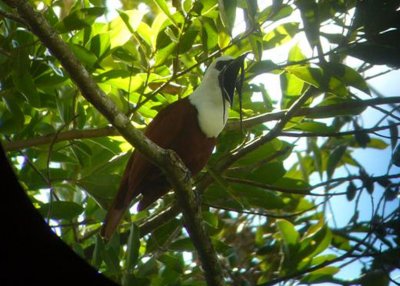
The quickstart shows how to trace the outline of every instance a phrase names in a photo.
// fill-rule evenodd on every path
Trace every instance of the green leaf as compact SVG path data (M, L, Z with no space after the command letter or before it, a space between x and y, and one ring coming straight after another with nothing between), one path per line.
M173 255L166 253L160 257L159 260L160 261L167 267L170 272L171 270L177 273L183 273L184 269L184 263L181 255Z
M279 7L269 6L259 13L258 18L258 22L264 22L267 20L274 22L287 17L290 16L293 12L293 8L289 5L284 4L286 5L279 5Z
M93 37L90 42L90 51L99 59L104 57L110 50L110 45L111 45L110 41L110 37L108 33L101 33L103 34L98 34Z
M218 44L218 32L214 22L210 18L204 17L203 17L201 22L202 26L202 31L201 38L203 46L203 49L211 50L212 49Z
M257 62L261 61L264 48L263 46L262 35L263 34L255 32L251 34L250 34L248 38L251 45L251 49Z
M331 108L327 110L324 110L319 113L311 114L313 115L308 115L309 118L325 118L334 117L342 115L357 115L362 113L366 108L367 107L360 106L358 107L346 108L334 108L336 109ZM347 104L351 105L357 101L353 100L352 100L346 97L331 96L324 100L319 104L318 103L317 107L326 107L334 105L341 104L342 106L346 106Z
M111 274L115 274L120 273L121 268L118 254L119 254L120 247L119 234L115 233L112 237L110 241L105 245L105 249L103 253L103 259L105 263L107 268L107 272Z
M77 184L83 188L91 195L95 198L100 200L103 199L112 199L115 193L120 182L120 176L113 174L93 174L82 178L77 181Z
M361 132L362 128L359 125L355 119L353 122L353 125L356 132L354 136L356 141L362 148L366 148L371 139L367 133L365 132Z
M174 241L170 246L169 248L172 250L181 252L186 251L190 252L195 251L195 248L190 238L182 238L184 239L179 239Z
M309 141L309 145L311 148L314 159L314 161L313 159L315 169L317 170L320 176L320 178L322 178L323 170L321 150L317 144L317 139L310 139Z
M75 55L86 67L90 69L90 68L94 67L94 66L98 59L94 53L82 46L77 44L68 44Z
M14 133L16 129L17 130L21 130L23 128L25 120L24 114L21 109L17 102L16 98L8 91L2 92L0 90L0 95L7 109L1 114L0 129L1 131L6 133L10 132ZM1 126L1 124L2 123L5 125Z
M299 23L295 22L288 22L290 23L285 23L277 27L270 32L264 35L263 40L263 45L264 49L271 49L284 44L288 42L297 34L298 30Z
M23 94L29 104L35 107L40 107L40 98L37 92L30 70L31 62L29 58L29 55L25 49L18 49L13 62L14 64L13 66L12 79L16 89Z
M334 129L325 123L314 121L304 121L294 126L294 129L310 132L321 133L333 133L334 131Z
M310 261L312 261L315 256L319 254L325 250L330 246L332 239L332 234L330 230L325 223L323 219L320 219L318 223L311 226L304 235L301 242L300 250L299 255L303 258L302 263L304 265L299 265L298 270L305 269L302 267L308 267Z
M282 73L280 76L281 81L280 79L281 88L283 96L283 100L281 102L281 109L286 109L290 107L293 103L303 92L305 86L305 82L294 75L289 73Z
M130 232L128 240L127 251L126 267L128 272L132 273L137 263L139 255L140 241L140 233L139 229L136 225L136 224L132 223L131 225Z
M272 71L276 69L278 67L275 63L270 60L261 60L263 61L258 61L253 63L249 68L246 73L258 75L263 73L267 73Z
M392 162L395 166L400 167L400 144L398 144L393 153L392 160Z
M252 180L268 184L272 184L285 175L286 171L283 165L283 162L271 162L269 163L264 165L253 170L245 176L247 177L245 178ZM237 174L237 176L242 176L244 175Z
M153 0L157 5L171 21L177 28L178 26L174 18L170 12L166 1L164 0Z
M245 206L249 205L248 206L256 208L260 208L268 210L275 209L280 209L284 207L284 203L281 197L275 194L274 192L256 187L250 185L248 186L241 184L233 184L230 190L234 197Z
M52 219L61 220L61 219L70 220L77 217L78 216L83 212L83 207L80 205L76 203L68 201L55 201L55 202L43 204L40 208L39 211L42 215L44 217L48 217Z
M173 219L157 228L152 234L150 239L147 242L146 253L151 253L156 250L163 246L166 242L167 244L171 238L174 234L176 232L182 227L181 222L181 221L177 219Z
M337 147L336 147L331 154L328 159L327 166L327 174L329 179L333 177L332 176L336 168L339 164L343 157L346 151L347 147L346 145L341 145Z
M95 241L95 245L91 263L92 263L92 265L99 268L103 260L103 255L105 247L104 244L104 240L99 236L101 235L97 235Z
M276 221L277 226L280 234L283 240L285 256L289 257L293 255L297 252L298 246L298 244L300 240L300 236L298 232L296 230L293 224L286 220L280 219Z
M173 55L177 45L177 43L173 42L172 43L165 47L157 51L156 54L155 58L156 60L156 65L158 66L164 64L165 61L172 55Z
M317 283L328 282L332 280L334 274L338 273L340 269L337 267L332 266L328 266L314 271L306 275L301 279L301 283ZM379 284L375 284L373 285L377 285Z
M231 34L234 26L236 16L237 0L221 0L223 1L219 1L219 15L222 23L228 33Z
M198 30L193 28L190 28L186 30L184 34L183 34L179 44L179 53L182 54L183 54L187 52L193 48L194 42L196 38L199 34L199 32Z
M252 152L249 153L238 160L236 164L238 165L242 165L253 164L263 159L266 159L270 156L280 150L282 146L282 142L281 141L277 139L273 139L273 140L265 144L264 144Z
M75 30L81 30L86 27L90 27L98 17L102 16L106 12L106 8L102 7L91 7L89 8L85 8L73 11L68 15L59 23L56 26L61 33L69 32Z
M304 66L295 65L297 66L293 66L287 67L284 69L290 74L294 75L298 78L305 82L310 84L318 88L321 86L322 73L321 69L308 66L304 65Z
M395 149L398 139L399 136L398 127L395 122L388 120L389 128L390 132L390 136L392 152Z
M307 38L312 48L319 44L319 19L317 14L318 12L318 6L315 0L299 0L295 2L299 8L301 13L301 17L303 21L304 29Z
M298 43L297 43L290 49L288 59L289 62L295 62L302 61L306 59L306 57L302 51Z
M328 69L330 74L336 77L343 82L346 86L350 86L358 89L371 96L370 91L370 90L364 78L356 71L348 66L345 65L340 63L332 62L327 62L322 65L323 69Z

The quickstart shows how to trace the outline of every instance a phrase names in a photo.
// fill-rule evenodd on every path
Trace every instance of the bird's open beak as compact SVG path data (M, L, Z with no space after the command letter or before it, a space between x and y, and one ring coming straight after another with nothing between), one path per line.
M241 96L241 90L244 78L244 60L248 54L249 53L245 53L235 59L228 65L223 73L222 77L224 77L224 82L225 82L224 86L229 86L230 84L233 88L227 88L230 92L224 93L224 96L227 101L231 104L232 107L233 103L233 99L234 93L235 88L238 92L240 98Z

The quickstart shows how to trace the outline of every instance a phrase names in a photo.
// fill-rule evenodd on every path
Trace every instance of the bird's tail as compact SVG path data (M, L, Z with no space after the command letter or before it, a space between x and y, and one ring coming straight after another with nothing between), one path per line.
M100 233L102 237L103 237L107 240L109 240L119 224L123 217L125 212L129 206L129 204L125 206L126 205L124 205L120 203L125 201L123 197L125 197L128 191L127 188L123 189L122 188L124 184L121 184L120 189L117 194L117 195L108 211L106 216Z
M138 195L135 191L136 185L132 185L132 182L129 182L129 178L130 170L132 166L134 160L134 156L131 156L126 168L123 176L117 193L113 201L111 206L108 211L106 216L101 230L100 235L107 240L109 240L115 231L117 227L122 219L126 211L129 207L131 201L134 197Z

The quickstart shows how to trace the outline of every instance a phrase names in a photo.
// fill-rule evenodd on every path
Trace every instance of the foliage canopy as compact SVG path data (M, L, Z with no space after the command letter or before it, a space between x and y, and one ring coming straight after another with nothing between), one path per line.
M243 108L245 119L240 130L238 102L230 112L230 120L207 167L195 180L197 191L202 193L203 219L222 264L227 285L273 285L282 281L307 284L329 282L345 285L389 285L392 272L399 269L400 243L399 206L398 202L400 149L397 145L400 97L387 97L372 91L368 82L379 66L385 72L400 67L399 37L399 1L358 1L329 0L267 1L216 0L178 1L121 1L122 6L111 20L105 0L63 1L32 1L31 5L40 11L94 78L101 88L131 120L135 128L144 128L161 108L191 93L199 83L206 65L218 54L237 56L250 51L254 58L247 61ZM94 106L85 99L60 63L9 6L0 1L0 127L1 139L20 179L33 203L64 241L104 274L125 285L205 285L195 249L183 226L181 217L169 208L175 200L172 192L147 211L128 214L117 235L106 245L97 234L107 207L116 191L131 148ZM391 156L391 162L382 162L382 173L372 175L356 154L366 154L373 149ZM347 282L339 276L358 259L363 259L361 272L352 274ZM339 215L331 205L339 203L347 213ZM368 128L366 114L377 118ZM335 223L336 215L348 220L341 225ZM281 87L272 91L269 85Z

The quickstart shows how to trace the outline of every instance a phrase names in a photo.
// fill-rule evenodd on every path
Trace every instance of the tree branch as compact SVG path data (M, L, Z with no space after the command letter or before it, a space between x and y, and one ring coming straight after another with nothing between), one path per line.
M40 13L36 12L33 8L27 1L19 0L3 0L6 4L17 9L18 14L27 22L31 30L60 62L75 83L79 88L83 96L98 110L107 118L118 131L125 138L152 162L162 169L174 188L179 204L182 208L185 222L185 226L198 252L205 274L208 285L223 285L223 280L222 271L210 239L206 233L204 226L202 222L200 210L196 204L194 193L192 192L190 176L188 171L178 156L174 152L162 149L148 139L139 131L132 126L128 118L122 113L118 109L112 100L101 90L88 72L57 33Z
M400 103L400 97L391 97L387 98L377 98L361 101L355 101L326 106L320 106L309 108L300 108L294 116L322 117L326 117L327 114L340 110L344 111L348 110L364 108L370 106ZM102 127L104 128L79 130L70 130L65 132L61 132L57 137L56 142L68 140L91 138L110 136L116 136L121 134L114 128L112 127ZM6 151L15 151L26 148L50 143L54 139L54 134L50 134L44 136L32 138L25 140L18 140L11 142L2 142L3 146ZM243 128L250 128L259 124L282 119L288 110L281 110L283 111L271 112L243 120ZM349 135L358 132L376 131L385 129L387 128L382 127L367 129L346 133L306 133L298 133L281 132L280 135L294 137L327 136L336 136ZM224 130L240 130L240 122L236 120L230 120Z
M367 100L357 101L355 100L332 105L323 106L307 107L302 108L298 109L294 117L299 116L305 116L313 118L320 118L333 117L329 115L335 112L334 116L338 116L342 114L349 114L352 110L366 108L370 106L400 103L400 97L389 97L387 98L375 98ZM247 119L243 120L243 128L249 128L256 125L270 121L279 120L283 118L287 112L287 110L282 110L282 111L267 113ZM238 120L229 122L225 128L229 130L236 130L240 128L240 122Z

